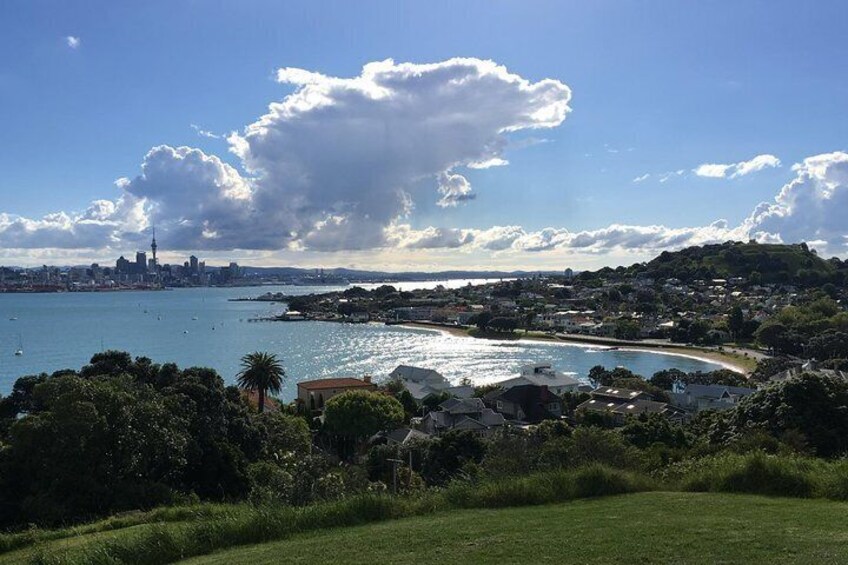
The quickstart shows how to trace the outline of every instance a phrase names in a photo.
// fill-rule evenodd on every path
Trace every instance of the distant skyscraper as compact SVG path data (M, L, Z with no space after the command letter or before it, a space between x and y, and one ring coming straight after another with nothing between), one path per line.
M191 256L190 257L190 266L191 274L197 274L199 271L199 262L197 257L193 255Z
M130 262L121 255L116 262L116 271L122 274L126 274L130 272Z
M155 235L155 225L152 229L152 240L151 244L152 258L154 269L157 263L157 248L158 248Z
M147 258L145 252L136 252L136 271L139 273L143 273L147 272Z

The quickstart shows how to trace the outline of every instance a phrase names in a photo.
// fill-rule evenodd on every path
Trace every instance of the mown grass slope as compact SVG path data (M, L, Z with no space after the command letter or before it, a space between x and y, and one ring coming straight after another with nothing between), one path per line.
M573 501L564 504L504 509L464 510L348 528L341 528L299 535L284 541L237 548L185 561L190 564L285 563L303 564L327 562L360 564L419 563L760 563L848 563L848 504L818 500L806 500L723 494L652 492Z

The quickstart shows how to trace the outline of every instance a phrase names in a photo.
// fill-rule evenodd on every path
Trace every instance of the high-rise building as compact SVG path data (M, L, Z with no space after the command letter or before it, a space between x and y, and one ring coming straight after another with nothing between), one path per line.
M198 274L199 270L199 261L197 257L193 255L189 258L190 264L190 270L192 275L197 274Z
M156 272L157 270L157 252L158 246L156 241L155 232L155 225L152 229L152 240L151 244L152 260L152 266L151 271Z
M128 274L130 271L130 261L126 259L121 255L116 262L116 272L122 274Z
M147 258L145 252L136 252L136 263L135 268L137 273L142 274L147 272Z

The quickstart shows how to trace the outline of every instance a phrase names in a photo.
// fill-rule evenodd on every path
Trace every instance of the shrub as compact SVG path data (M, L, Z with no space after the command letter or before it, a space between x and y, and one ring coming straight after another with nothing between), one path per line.
M682 475L681 488L690 491L729 492L780 496L809 497L816 492L816 475L813 462L801 458L773 456L760 452L748 455L738 455L726 454L699 460L689 467Z

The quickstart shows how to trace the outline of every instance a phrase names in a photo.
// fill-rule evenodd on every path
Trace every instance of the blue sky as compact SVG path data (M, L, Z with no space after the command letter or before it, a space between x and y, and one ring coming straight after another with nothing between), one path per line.
M848 50L843 31L848 12L845 2L423 2L217 2L196 0L140 3L8 1L0 6L0 104L4 134L0 159L0 243L5 249L0 261L18 264L106 259L141 246L154 220L163 246L175 248L175 256L197 246L215 261L231 257L270 264L378 266L393 268L591 266L627 262L651 256L660 249L743 235L766 240L813 240L824 253L845 255L845 238L831 210L845 204ZM357 194L356 212L329 200L322 187L293 190L291 177L275 177L249 164L273 149L251 146L252 155L234 153L230 132L242 134L277 102L306 85L277 82L277 68L291 67L349 80L360 75L365 64L392 59L395 63L438 64L458 57L492 61L531 84L550 78L567 87L569 113L558 123L520 127L513 133L481 133L499 138L498 156L510 164L482 169L468 168L467 154L484 147L457 147L449 168L474 190L446 206L436 190L439 171L409 166L400 186L371 186L383 165L395 172L395 163L371 162L367 174L356 163L362 139L314 141L332 148L319 157L300 149L298 165L330 167L339 180L331 195ZM242 237L257 221L223 225L202 202L207 186L186 177L185 167L157 180L139 179L147 152L157 146L197 148L204 167L232 166L252 191L277 191L262 206L305 198L311 203L274 220L281 232ZM461 96L476 96L494 112L521 114L510 94L494 94L482 83ZM723 178L698 176L699 165L743 163L757 156L773 157L741 175L725 168ZM398 160L440 149L440 139L421 141L430 130L424 127L392 142L416 146ZM383 188L409 193L413 206L370 213L364 209L384 197ZM118 201L126 191L133 195L134 212L85 213L92 201ZM521 227L505 244L490 245L493 227ZM406 108L426 124L436 109L426 106ZM800 193L775 201L783 186L794 181ZM629 234L598 233L612 225L630 226ZM325 228L328 217L349 227L332 233ZM275 162L292 168L284 145ZM772 207L761 219L753 213L763 201ZM187 224L211 237L187 237ZM460 134L448 129L443 141L450 146ZM186 164L186 155L154 155ZM191 124L224 137L200 136ZM585 232L591 243L575 243L576 234ZM373 119L384 124L397 116L380 114ZM181 191L178 210L168 195ZM547 245L528 244L542 233ZM793 171L793 164L821 157ZM373 200L360 195L374 188Z

